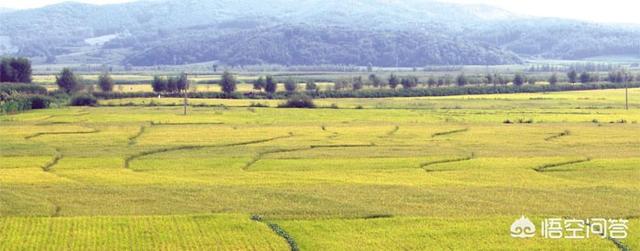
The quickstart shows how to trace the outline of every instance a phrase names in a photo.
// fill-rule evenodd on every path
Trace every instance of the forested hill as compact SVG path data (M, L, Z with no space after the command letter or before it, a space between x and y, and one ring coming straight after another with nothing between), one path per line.
M145 43L141 48L151 48L127 58L126 62L135 65L150 65L172 63L180 64L220 59L229 64L236 65L249 65L269 63L289 65L346 64L384 66L420 66L436 64L445 65L478 64L506 64L519 62L519 58L512 53L469 40L458 39L441 34L410 31L369 30L332 26L290 25L280 25L261 29L251 29L218 36L210 36L199 31L187 32L173 38L154 43L150 46Z
M482 5L463 5L424 0L280 0L261 1L255 0L157 0L100 6L75 3L64 3L37 9L0 12L0 54L30 56L37 63L100 63L145 65L178 64L212 61L238 65L270 63L289 65L340 64L390 66L420 66L438 64L500 64L519 63L528 58L578 59L588 57L617 55L640 56L640 28L636 26L624 26L604 25L565 20L520 17L502 10Z

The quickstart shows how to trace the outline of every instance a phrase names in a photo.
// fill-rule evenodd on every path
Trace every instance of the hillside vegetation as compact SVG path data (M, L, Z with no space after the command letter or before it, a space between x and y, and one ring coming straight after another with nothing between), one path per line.
M64 3L37 9L0 13L0 54L30 56L42 63L96 63L146 65L166 65L213 61L234 65L263 64L302 65L337 64L389 66L419 66L441 64L455 65L470 64L488 65L518 63L528 58L577 59L611 55L640 56L640 30L637 26L605 25L566 20L522 17L496 8L478 5L464 5L420 0L396 1L360 0L355 1L321 0L300 1L288 0L268 1L244 0L238 1L164 0L160 1L146 1L102 6L74 3Z

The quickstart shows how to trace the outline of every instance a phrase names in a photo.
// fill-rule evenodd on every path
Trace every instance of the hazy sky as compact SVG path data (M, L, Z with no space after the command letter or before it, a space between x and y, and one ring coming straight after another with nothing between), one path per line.
M537 16L557 17L586 20L590 21L605 22L640 23L640 1L636 0L539 0L441 0L443 1L465 3L479 3L497 6L515 13Z
M69 0L0 0L0 7L12 8L16 9L29 8L34 8L57 3L71 1ZM129 2L134 0L72 0L76 2L81 2L97 4L103 4L116 3Z
M516 13L537 16L546 16L578 19L601 22L611 22L640 23L640 1L636 0L531 0L439 0L444 1L464 3L482 3L497 6ZM19 8L32 8L60 2L64 0L0 0L0 7ZM101 4L126 2L133 0L78 0L82 2Z

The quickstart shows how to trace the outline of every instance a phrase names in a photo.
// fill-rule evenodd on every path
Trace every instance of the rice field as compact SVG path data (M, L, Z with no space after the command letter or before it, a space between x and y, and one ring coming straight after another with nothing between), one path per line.
M192 100L188 116L182 115L181 100L164 98L111 100L101 101L102 108L60 108L0 116L0 250L285 250L294 248L313 250L621 250L614 241L596 236L580 240L543 238L539 233L529 240L510 237L510 224L524 214L537 225L545 218L629 218L629 237L618 242L630 250L640 249L640 183L640 113L640 89L632 89L631 111L623 110L624 90L606 90L556 93L487 95L420 98L342 99L315 100L320 107L335 104L340 109L275 109L280 100ZM251 107L251 102L260 102L270 107ZM152 101L163 106L147 106Z

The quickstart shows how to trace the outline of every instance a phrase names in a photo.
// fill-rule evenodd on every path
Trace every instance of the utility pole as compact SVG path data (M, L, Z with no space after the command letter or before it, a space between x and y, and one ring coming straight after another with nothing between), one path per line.
M187 113L188 100L187 97L187 91L185 88L184 93L184 100L183 105L184 111L183 115L185 115L186 117Z
M187 116L187 112L188 100L187 96L188 90L188 78L186 73L183 74L185 75L180 77L182 78L182 77L186 78L182 81L186 81L184 88L184 96L183 109L184 107L183 115Z
M627 75L626 70L624 73L623 71L623 76L625 87L625 109L628 110L629 110L629 104L628 87Z

